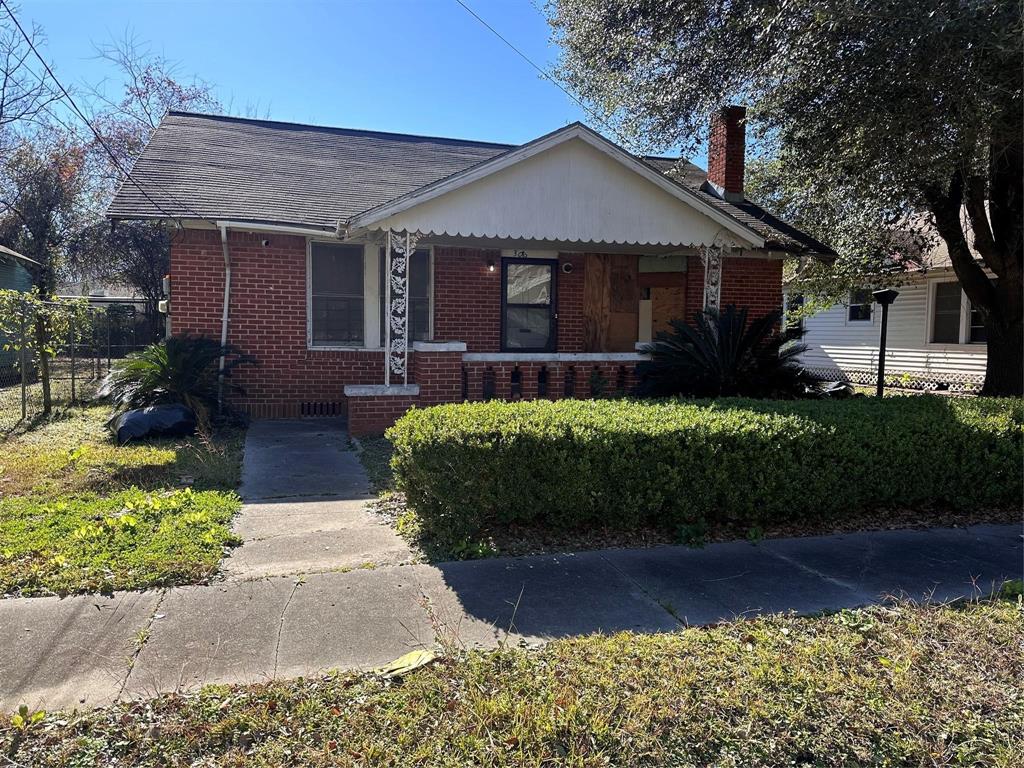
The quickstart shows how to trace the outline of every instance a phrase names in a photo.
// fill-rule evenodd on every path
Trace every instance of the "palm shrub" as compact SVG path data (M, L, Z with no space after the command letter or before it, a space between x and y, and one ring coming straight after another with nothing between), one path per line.
M234 347L204 336L182 335L168 338L127 356L113 367L100 393L111 397L117 411L163 404L182 404L194 412L201 432L209 428L211 411L217 406L219 392L218 369L220 358L224 356L224 395L243 392L242 388L229 378L237 366L256 363L254 359L241 353Z
M807 348L799 343L804 331L794 326L779 329L783 311L777 310L748 322L748 309L729 305L720 312L710 308L696 314L692 324L679 320L670 321L672 332L660 332L655 341L645 346L644 351L650 354L650 360L641 363L638 370L641 380L641 393L653 396L683 395L697 397L739 396L762 398L769 397L792 397L804 392L806 376L796 358Z

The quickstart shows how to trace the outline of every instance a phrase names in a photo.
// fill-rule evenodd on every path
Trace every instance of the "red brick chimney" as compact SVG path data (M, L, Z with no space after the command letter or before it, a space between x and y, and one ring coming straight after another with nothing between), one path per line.
M711 122L708 153L708 181L721 191L725 199L733 202L744 200L745 132L745 106L725 106L712 115Z

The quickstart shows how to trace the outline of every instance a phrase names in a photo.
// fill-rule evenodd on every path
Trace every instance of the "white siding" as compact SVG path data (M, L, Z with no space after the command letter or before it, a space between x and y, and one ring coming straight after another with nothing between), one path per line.
M950 279L942 275L927 279L921 278L899 288L900 295L890 308L887 339L886 372L894 374L905 373L924 375L931 379L944 380L980 379L984 377L986 366L986 346L982 344L934 344L929 342L930 286L935 280ZM847 307L840 303L805 320L807 352L801 358L809 368L838 368L844 372L877 370L881 308L874 305L871 322L851 322L847 320Z
M482 238L505 238L582 243L616 243L682 246L731 240L721 224L577 137L568 140L492 174L393 215L373 226L437 235Z

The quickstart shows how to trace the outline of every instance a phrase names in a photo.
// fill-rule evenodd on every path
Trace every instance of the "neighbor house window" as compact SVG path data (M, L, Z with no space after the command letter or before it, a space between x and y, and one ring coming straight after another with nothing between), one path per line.
M932 343L951 344L961 343L960 335L962 302L961 297L961 289L958 282L941 282L935 284L932 308L931 339Z
M848 320L852 322L870 322L872 318L872 298L870 290L866 289L851 290L848 306Z
M409 341L423 341L431 339L431 249L419 249L414 252L409 265L409 292L408 317ZM384 347L386 339L386 313L385 299L388 276L385 249L381 249L379 257L380 303L380 345Z
M312 346L362 346L364 342L364 259L362 246L315 242L310 247L310 341Z

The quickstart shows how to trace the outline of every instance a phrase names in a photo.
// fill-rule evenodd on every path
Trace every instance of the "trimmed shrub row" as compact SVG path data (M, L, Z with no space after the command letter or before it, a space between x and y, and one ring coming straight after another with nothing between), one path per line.
M591 527L626 529L647 526L674 528L720 522L755 524L787 520L836 518L844 513L882 508L940 505L961 509L1019 505L1022 499L1024 401L913 396L832 401L764 401L729 399L710 401L557 401L464 403L412 410L389 430L396 479L429 534L456 541L495 525L538 524L559 529Z

